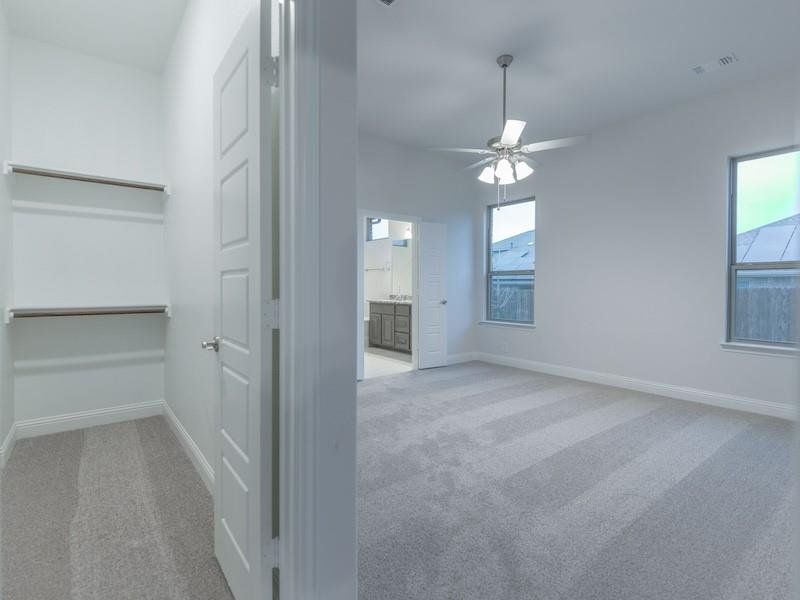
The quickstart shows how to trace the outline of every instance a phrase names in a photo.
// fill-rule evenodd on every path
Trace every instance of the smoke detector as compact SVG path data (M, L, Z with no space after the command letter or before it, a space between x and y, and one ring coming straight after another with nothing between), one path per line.
M729 66L735 63L739 60L735 53L730 53L715 60L693 67L692 70L695 74L700 75L725 67Z

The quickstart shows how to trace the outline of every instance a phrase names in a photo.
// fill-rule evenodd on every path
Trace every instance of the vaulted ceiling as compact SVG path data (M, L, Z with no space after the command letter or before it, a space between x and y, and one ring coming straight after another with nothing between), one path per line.
M494 59L504 52L516 56L509 73L509 116L527 120L526 141L589 133L602 126L675 103L790 70L800 59L800 3L796 0L613 0L572 2L556 0L397 0L390 8L375 0L359 0L359 115L361 129L414 146L482 146L488 138L500 134L500 71ZM728 67L697 76L691 69L733 52L740 60Z

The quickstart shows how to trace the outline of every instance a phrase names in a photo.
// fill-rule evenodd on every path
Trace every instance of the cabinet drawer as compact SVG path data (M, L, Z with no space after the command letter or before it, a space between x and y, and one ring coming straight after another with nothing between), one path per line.
M406 316L401 316L397 315L399 316L395 316L395 331L402 333L410 333L410 318Z
M408 334L404 333L396 332L394 336L395 348L405 350L410 350L410 339Z
M370 303L370 314L376 313L381 314L385 314L394 315L394 305L390 303L376 303L372 302L374 303Z
M401 316L410 317L411 311L411 306L404 304L396 304L395 307L395 314Z

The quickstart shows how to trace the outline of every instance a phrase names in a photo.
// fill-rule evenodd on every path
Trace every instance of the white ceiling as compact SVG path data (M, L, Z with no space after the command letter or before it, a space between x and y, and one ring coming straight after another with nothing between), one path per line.
M789 69L800 58L800 3L796 0L611 0L571 2L560 0L398 0L389 8L374 0L359 0L359 118L362 129L408 144L420 146L483 146L487 139L500 133L500 71L494 59L504 52L516 56L509 73L509 116L528 120L525 141L589 133L606 124ZM739 63L698 77L690 68L732 52L738 54Z
M17 34L111 60L139 67L154 72L160 72L167 57L188 0L4 0L4 8L7 19L13 31Z

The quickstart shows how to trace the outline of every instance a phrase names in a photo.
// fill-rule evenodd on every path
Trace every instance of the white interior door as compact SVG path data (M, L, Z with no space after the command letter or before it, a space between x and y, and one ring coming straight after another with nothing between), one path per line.
M418 364L420 369L443 366L447 364L447 340L446 333L447 311L446 278L446 258L447 236L446 225L437 223L421 223L419 240L420 268Z
M272 361L270 324L263 318L261 308L271 297L272 242L271 238L270 85L262 81L270 28L262 26L260 11L254 8L234 40L214 77L214 156L216 273L218 290L217 323L220 403L217 417L215 475L215 552L236 600L271 599L271 530L271 385Z

